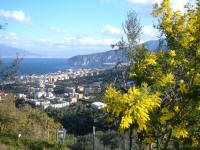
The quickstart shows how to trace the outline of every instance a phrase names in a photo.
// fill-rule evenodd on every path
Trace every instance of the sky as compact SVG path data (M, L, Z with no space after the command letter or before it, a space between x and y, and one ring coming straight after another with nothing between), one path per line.
M0 11L0 24L7 24L5 29L0 30L0 44L5 44L14 47L23 49L36 54L40 54L42 56L71 57L77 55L87 54L107 51L111 49L110 45L118 42L124 35L122 31L122 24L127 18L127 11L134 11L137 13L143 28L143 34L140 39L143 42L157 39L158 33L153 27L153 25L156 21L151 15L153 3L162 1L160 0L1 0ZM171 0L171 3L174 8L182 10L184 5L189 0Z

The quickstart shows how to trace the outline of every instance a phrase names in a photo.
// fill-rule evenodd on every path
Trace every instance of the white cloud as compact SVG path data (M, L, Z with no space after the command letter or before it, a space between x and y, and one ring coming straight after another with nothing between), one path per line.
M70 37L66 38L60 41L56 41L55 44L59 45L72 46L82 46L91 47L96 46L94 47L99 46L107 46L109 47L110 45L118 42L118 40L113 38L107 39L102 39L100 40L89 37Z
M55 47L63 49L67 48L67 46L60 45Z
M172 6L174 10L180 10L182 13L184 10L184 5L185 5L190 1L186 0L173 0L171 4L171 6Z
M47 39L41 38L40 38L39 41L43 43L50 43L52 41Z
M185 5L189 2L194 3L195 0L170 0L171 6L172 6L174 10L178 10L177 9L183 12L184 10L184 5ZM152 4L156 3L160 4L163 0L126 0L129 2L135 4L139 4L143 5L146 4L144 5L148 4L152 6Z
M56 33L67 33L67 30L58 28L59 27L51 27L50 30L51 32Z
M170 0L170 4L173 9L176 10L181 10L179 11L184 12L184 7L187 3L191 1L192 0ZM159 4L163 1L161 0L154 0L153 3L157 3L156 2Z
M9 33L1 35L0 34L0 39L3 40L18 40L18 36L17 38L16 33L12 32L9 32Z
M114 38L97 39L87 36L79 37L81 36L73 37L67 37L56 41L51 39L45 38L40 38L36 40L33 40L28 38L17 36L15 33L11 32L10 33L0 34L0 43L27 50L33 53L35 53L48 56L64 56L62 55L69 56L83 54L100 52L105 51L111 49L110 45L118 42L118 40Z
M17 20L15 21L24 22L32 20L29 18L31 17L26 17L23 11L21 10L16 10L12 11L2 10L1 8L0 12L0 16L10 19Z
M152 27L154 26L150 25L149 26L145 26L143 27L142 42L146 42L146 41L158 39L159 31L156 29Z
M116 36L120 36L121 34L121 33L120 29L117 28L113 26L109 25L105 25L101 31L102 34L107 35Z

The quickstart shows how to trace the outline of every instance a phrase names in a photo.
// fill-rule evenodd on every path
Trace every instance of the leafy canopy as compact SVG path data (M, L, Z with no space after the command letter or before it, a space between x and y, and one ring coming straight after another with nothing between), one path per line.
M169 144L169 141L176 141L180 144L192 145L194 147L198 147L200 139L200 88L200 0L196 0L196 5L186 4L184 13L178 10L174 11L170 4L170 0L164 0L159 4L154 4L152 13L155 18L157 18L158 22L155 26L161 33L161 41L164 37L166 44L164 49L161 49L157 52L152 52L147 50L144 45L131 47L130 50L136 55L130 59L134 60L130 67L130 77L135 81L135 86L131 88L125 93L110 86L107 89L105 93L105 101L108 105L105 109L110 115L110 120L119 119L121 122L119 128L119 130L123 132L132 127L136 128L138 135L142 133L142 137L139 139L144 143L151 143L156 142L158 147L167 148ZM127 43L122 45L120 48L124 45L130 45L129 40Z

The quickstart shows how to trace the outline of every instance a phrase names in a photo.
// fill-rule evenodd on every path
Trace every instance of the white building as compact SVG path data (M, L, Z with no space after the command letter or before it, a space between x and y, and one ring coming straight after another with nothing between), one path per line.
M49 107L52 108L56 108L54 109L58 108L62 108L66 106L69 106L69 102L65 102L63 101L62 103L50 104Z
M99 102L95 102L91 104L91 108L96 109L101 109L105 107L107 105L105 103Z
M68 80L69 78L69 76L65 76L65 80Z
M52 94L54 93L48 92L46 96L49 98L54 98L56 97Z
M46 109L51 105L47 104L41 104L40 107L44 110Z
M26 98L26 95L25 94L21 94L21 93L17 96L20 98Z
M46 95L46 92L38 92L34 94L34 98L37 99L44 97L46 97L47 93Z

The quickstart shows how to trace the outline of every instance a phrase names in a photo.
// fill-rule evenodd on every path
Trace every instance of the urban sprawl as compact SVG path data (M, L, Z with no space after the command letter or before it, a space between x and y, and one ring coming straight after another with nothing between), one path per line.
M85 77L89 78L98 75L106 69L68 69L70 70L63 71L59 71L55 73L51 73L36 75L37 74L29 75L25 75L16 77L15 80L9 81L3 81L1 82L1 86L2 88L7 86L8 85L12 85L12 87L14 87L19 88L18 91L17 95L19 99L25 99L23 100L33 106L39 107L43 109L55 109L62 108L68 106L69 106L75 103L79 100L87 100L95 97L93 93L102 91L101 90L101 86L102 82L99 78L98 82L94 82L87 84L72 86L70 86L66 85L61 87L61 91L63 91L58 94L55 94L55 90L57 86L65 81L76 80L77 78L81 79ZM105 105L104 103L97 101L93 103L92 102L91 107L95 109L100 109L104 107Z

